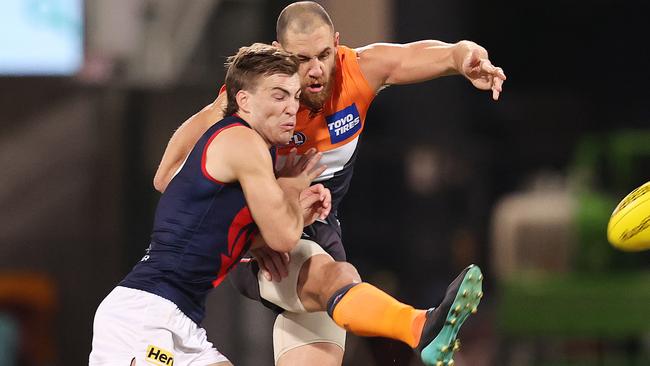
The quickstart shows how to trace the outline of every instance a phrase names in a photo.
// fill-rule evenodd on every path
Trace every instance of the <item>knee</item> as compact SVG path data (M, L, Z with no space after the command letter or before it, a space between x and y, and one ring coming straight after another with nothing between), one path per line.
M362 281L356 269L353 265L347 262L332 262L325 267L324 270L325 284L328 289L327 293L329 294L333 293L342 287L352 283L357 283Z
M276 366L306 365L333 366L341 366L346 334L345 330L336 325L325 312L299 313L284 312L277 317L273 330L274 357L276 361Z
M335 262L328 256L322 256L318 255L311 258L304 264L301 270L298 282L297 292L302 303L305 308L310 311L321 311L325 310L329 299L337 290L349 284L361 282L360 277L355 267L346 262Z
M337 289L352 282L360 282L360 277L355 267L349 263L345 262L339 262L333 261L331 257L323 255L318 255L310 258L301 267L298 279L298 293L304 288L307 290L311 289L316 293L320 293L322 289L331 286L338 286Z

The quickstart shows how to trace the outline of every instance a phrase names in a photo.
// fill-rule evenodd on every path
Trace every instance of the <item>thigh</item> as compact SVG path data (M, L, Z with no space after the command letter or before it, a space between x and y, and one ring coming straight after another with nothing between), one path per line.
M208 339L205 329L199 326L176 307L171 314L167 322L166 326L170 331L172 336L173 346L172 350L175 356L175 360L174 364L181 365L204 366L218 364L229 365L229 360L219 352Z
M266 299L262 295L260 290L259 267L256 261L251 258L244 258L241 262L230 271L227 277L231 283L242 295L253 300L261 303L268 308L279 314L286 310L286 309ZM346 256L341 239L341 234L337 219L330 215L327 223L317 222L305 228L303 238L316 243L330 256L336 261L345 261Z
M296 347L284 353L278 360L276 364L278 366L311 365L328 366L341 366L344 352L339 346L331 343L317 342Z
M274 356L277 365L333 365L340 366L345 346L346 332L332 321L326 312L304 313L295 313L285 312L277 317L273 330Z
M117 286L100 304L95 314L93 325L92 349L89 358L89 365L93 366L110 365L129 365L136 354L140 331L143 322L142 314L146 313L148 306L138 293Z
M326 223L318 221L304 228L304 233L303 238L316 242L336 261L346 261L346 255L342 240L341 230L337 219L331 215L328 218Z
M226 362L211 363L213 364L205 365L206 366L233 366L233 364L228 361L224 361ZM136 362L134 359L131 364L131 366L136 366Z
M231 365L227 358L216 350L210 342L199 344L188 342L188 335L186 332L185 339L180 339L178 333L168 337L164 335L156 337L149 336L147 343L155 343L156 345L149 344L145 353L140 353L136 355L136 364L141 365L183 365L199 366L218 365L222 366ZM157 346L161 344L167 344L168 349ZM189 334L189 338L193 337Z
M140 365L154 364L163 366L177 364L203 366L219 363L228 362L227 358L218 352L207 339L204 329L200 327L188 317L172 302L156 295L143 291L118 286L101 304L95 317L93 347L88 364L97 366L130 365L135 358L135 364Z
M278 282L268 280L258 273L258 278L260 293L262 298L288 311L298 313L306 311L298 292L298 282L304 264L313 258L334 263L331 257L316 243L309 240L301 239L296 246L290 253L290 260L288 264L288 276Z
M248 298L261 303L266 307L272 310L277 314L282 313L284 309L262 298L260 291L260 286L258 278L259 271L259 267L256 261L251 258L244 258L241 262L230 271L227 277L235 289L243 295Z

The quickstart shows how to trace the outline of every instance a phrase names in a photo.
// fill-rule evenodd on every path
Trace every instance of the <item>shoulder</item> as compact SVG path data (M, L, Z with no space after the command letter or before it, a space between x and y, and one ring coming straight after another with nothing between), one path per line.
M337 51L337 55L339 63L345 68L358 68L360 63L360 62L364 48L358 48L354 49L343 45L339 45Z
M376 43L355 49L358 59L358 64L361 71L371 88L376 92L383 87L390 72L396 68L401 63L402 59L398 56L402 48L401 45L386 43Z
M355 49L359 62L363 66L367 66L367 64L380 63L378 62L384 63L394 61L392 54L394 54L396 50L400 50L403 48L402 45L387 43L375 43L368 45Z
M243 152L251 152L264 151L268 150L264 141L260 135L253 129L239 123L234 123L223 127L214 132L212 138L214 138L216 145L222 145L230 151Z
M339 59L340 67L340 76L343 81L349 81L357 87L362 96L366 99L372 100L376 93L376 89L368 78L367 72L362 64L362 53L358 51L363 49L353 49L342 45L338 45L337 55Z
M342 59L346 59L349 57L356 57L356 50L344 45L339 45L337 48L337 53L338 57Z
M215 154L219 154L233 165L242 165L255 164L261 162L271 161L271 156L268 148L265 142L259 134L254 130L241 124L233 124L222 129L210 148Z

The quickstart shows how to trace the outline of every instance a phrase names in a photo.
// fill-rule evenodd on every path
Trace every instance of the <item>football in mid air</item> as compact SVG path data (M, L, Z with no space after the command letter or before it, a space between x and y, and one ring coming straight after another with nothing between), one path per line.
M611 216L608 224L607 233L609 242L616 248L626 251L638 251L650 249L650 182L647 182L627 195L617 206Z

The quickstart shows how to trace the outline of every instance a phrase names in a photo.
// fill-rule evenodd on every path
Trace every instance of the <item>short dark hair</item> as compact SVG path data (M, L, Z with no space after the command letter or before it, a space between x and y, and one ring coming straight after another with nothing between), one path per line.
M333 24L329 15L321 5L312 1L301 1L289 5L282 10L278 18L276 25L276 33L277 39L281 44L285 43L287 31L290 25L294 26L291 28L305 33L309 32L316 27L325 24L334 32Z
M261 76L268 76L277 74L292 75L297 74L300 62L296 56L271 45L260 43L255 43L250 46L245 47L241 47L235 55L228 57L226 64L227 70L225 82L228 102L224 113L225 117L236 113L239 109L236 98L236 94L241 90L253 90L257 85L258 78Z

